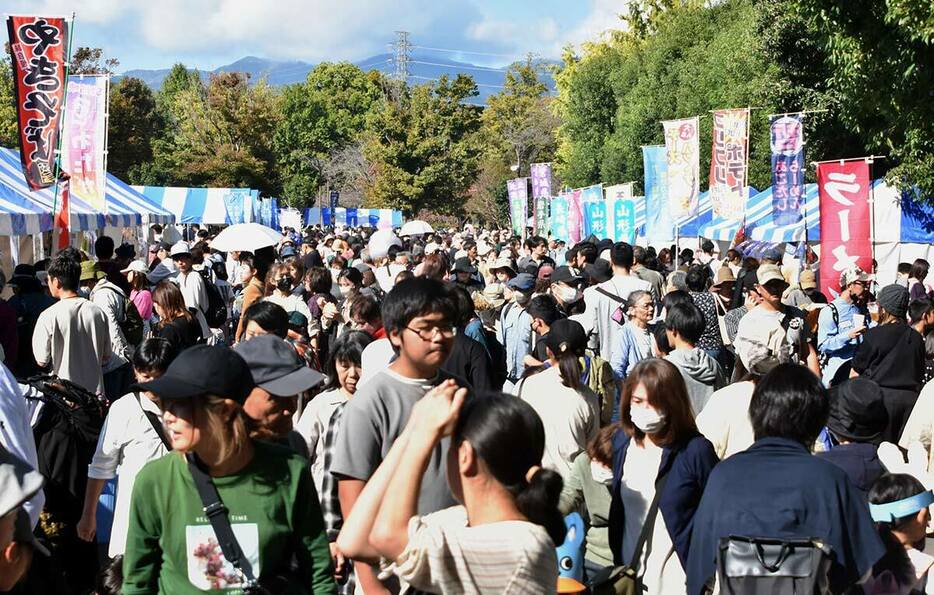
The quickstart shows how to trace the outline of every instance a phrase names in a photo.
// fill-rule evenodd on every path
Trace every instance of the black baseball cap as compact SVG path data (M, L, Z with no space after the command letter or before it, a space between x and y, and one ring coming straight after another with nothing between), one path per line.
M579 355L583 355L587 345L587 336L581 324L576 321L565 318L556 321L550 325L548 335L545 337L546 345L557 358L563 353L570 352Z
M571 285L580 284L584 278L577 274L568 266L560 266L555 269L551 276L550 281L552 284L560 282Z
M324 375L310 368L301 361L292 346L283 339L275 335L262 335L239 343L233 350L243 358L249 368L253 381L256 385L274 396L291 397L312 388L324 380Z
M162 400L179 400L208 394L231 399L242 404L255 386L249 367L242 357L232 349L225 346L196 345L181 352L172 362L162 376L149 382L137 384L134 388L153 393Z

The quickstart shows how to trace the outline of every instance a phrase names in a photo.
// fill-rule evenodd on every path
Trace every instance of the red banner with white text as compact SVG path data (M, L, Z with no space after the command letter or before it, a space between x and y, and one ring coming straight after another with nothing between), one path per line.
M70 198L70 181L66 179L60 185L61 195L58 200L56 206L56 211L54 214L54 223L53 240L57 237L55 244L58 250L68 247L70 240L70 210L69 206Z
M817 171L820 211L820 290L829 297L840 291L839 281L841 273L856 265L867 272L871 271L872 251L871 236L871 212L869 203L870 187L869 164L863 160L818 163Z
M10 16L7 20L14 82L13 86L17 115L22 163L26 181L33 190L49 187L55 183L55 152L58 146L58 138L64 99L68 35L68 24L65 18L55 18L20 16Z

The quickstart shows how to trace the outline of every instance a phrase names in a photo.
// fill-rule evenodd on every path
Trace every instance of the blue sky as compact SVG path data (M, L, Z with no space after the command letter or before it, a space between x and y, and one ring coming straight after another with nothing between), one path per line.
M191 67L211 69L250 54L271 59L314 61L328 60L357 60L386 51L396 29L408 30L415 45L476 51L504 55L450 54L446 56L498 67L530 52L549 58L559 57L562 46L592 39L619 23L616 15L625 10L625 0L0 0L3 13L61 15L76 12L74 46L100 47L121 62L120 70L167 67L178 60Z

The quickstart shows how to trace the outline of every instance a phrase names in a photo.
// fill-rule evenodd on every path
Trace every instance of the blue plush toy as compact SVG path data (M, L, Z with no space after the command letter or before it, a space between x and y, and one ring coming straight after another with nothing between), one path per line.
M565 541L556 549L558 564L559 576L573 579L579 582L583 580L583 573L584 543L585 535L583 518L576 511L564 517L567 530Z

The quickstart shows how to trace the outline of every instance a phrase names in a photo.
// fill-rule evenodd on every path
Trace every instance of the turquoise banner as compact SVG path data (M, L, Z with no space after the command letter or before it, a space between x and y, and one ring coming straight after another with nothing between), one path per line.
M667 168L667 154L665 146L644 146L643 150L646 210L646 239L648 243L669 242L674 240L674 225L668 209Z
M551 202L551 233L553 238L562 240L567 242L569 238L568 221L568 199L564 196L555 197Z

